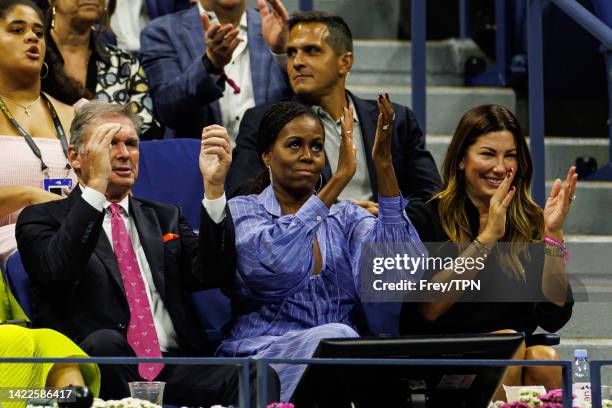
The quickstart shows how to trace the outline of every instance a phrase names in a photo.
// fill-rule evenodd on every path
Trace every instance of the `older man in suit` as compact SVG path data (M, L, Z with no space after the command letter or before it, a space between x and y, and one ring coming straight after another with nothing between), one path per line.
M373 213L377 212L374 192L378 191L371 154L378 117L377 101L363 100L346 90L346 81L354 60L351 30L341 17L317 11L295 13L289 21L286 52L288 59L287 69L292 89L296 93L294 98L311 106L324 125L326 162L322 184L329 180L335 170L341 138L340 118L345 107L353 105L354 119L354 139L357 150L357 172L340 196L341 199L352 199ZM424 147L424 137L411 110L406 107L394 104L394 110L392 158L400 189L405 197L430 197L442 185L433 157ZM263 105L246 112L242 121L227 184L230 194L236 194L263 169L263 163L257 152L257 131L262 117L268 106Z
M279 0L270 0L271 11L263 0L259 0L259 12L247 8L247 0L199 0L197 7L159 18L153 21L142 31L140 57L147 76L157 118L168 128L166 137L198 137L202 127L212 124L222 124L229 132L233 143L242 116L246 110L260 104L277 101L292 93L282 66L275 61L273 52L284 53L284 36L278 35L284 28L288 15Z
M192 291L225 285L233 274L235 253L231 215L224 205L223 180L231 162L228 133L217 125L203 130L203 146L199 160L205 188L199 238L194 234L178 207L131 197L130 190L138 175L139 141L139 119L127 107L93 101L79 110L72 124L69 160L79 177L79 185L67 199L26 208L19 217L16 232L20 253L31 282L33 297L33 321L36 326L53 328L64 333L92 356L131 356L146 357L211 355L215 346L206 341L197 329L195 312L189 296ZM237 399L237 368L221 366L183 366L156 364L140 364L136 366L102 366L102 397L115 399L129 396L127 382L158 379L167 383L164 401L176 405L205 406L234 403ZM277 385L272 385L272 394L278 395Z

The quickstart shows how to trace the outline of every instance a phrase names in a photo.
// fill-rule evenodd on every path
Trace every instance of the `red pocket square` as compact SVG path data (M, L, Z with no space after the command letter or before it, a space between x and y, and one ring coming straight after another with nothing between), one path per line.
M179 235L174 233L168 233L164 235L163 234L162 240L163 238L163 243L167 242L171 240L179 238Z

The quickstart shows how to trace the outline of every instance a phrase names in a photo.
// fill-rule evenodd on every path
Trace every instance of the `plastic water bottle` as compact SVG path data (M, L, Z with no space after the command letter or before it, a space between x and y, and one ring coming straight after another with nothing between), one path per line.
M573 380L573 393L575 396L573 405L579 407L590 407L592 402L591 393L591 387L589 375L588 353L586 349L576 349L574 353Z

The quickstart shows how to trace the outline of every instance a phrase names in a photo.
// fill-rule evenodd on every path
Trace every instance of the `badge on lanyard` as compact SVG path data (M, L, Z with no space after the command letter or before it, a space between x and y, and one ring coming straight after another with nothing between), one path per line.
M72 179L64 178L45 178L43 181L43 189L47 191L61 196L65 196L64 191L72 189Z

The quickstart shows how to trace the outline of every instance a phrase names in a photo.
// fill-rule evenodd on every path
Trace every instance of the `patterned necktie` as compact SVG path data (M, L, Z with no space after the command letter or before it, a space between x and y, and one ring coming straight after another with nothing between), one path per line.
M134 351L137 357L145 357L158 358L162 356L156 332L151 309L147 296L144 283L132 244L121 214L121 208L117 203L110 204L112 237L114 250L130 310L130 321L127 333L127 341ZM155 379L165 365L163 364L142 363L138 365L138 370L141 377L148 381Z

